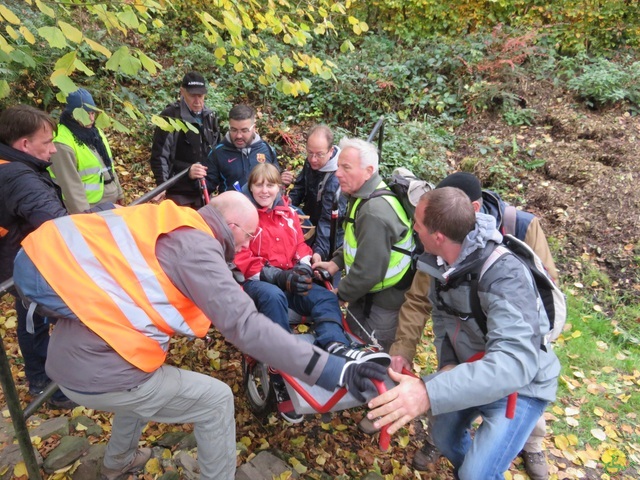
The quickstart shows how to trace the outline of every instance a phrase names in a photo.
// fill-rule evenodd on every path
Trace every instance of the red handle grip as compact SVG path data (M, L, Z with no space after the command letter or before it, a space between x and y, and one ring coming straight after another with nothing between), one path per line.
M388 432L388 425L386 425L381 428L379 439L379 448L383 451L387 451L389 447L390 443L390 435ZM372 379L374 385L378 391L379 395L387 391L386 386L383 381Z

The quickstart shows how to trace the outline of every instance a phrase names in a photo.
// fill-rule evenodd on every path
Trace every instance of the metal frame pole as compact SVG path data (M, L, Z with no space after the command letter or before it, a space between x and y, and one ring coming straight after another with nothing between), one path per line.
M11 417L15 433L28 474L29 479L42 480L34 449L31 443L30 437L26 423L26 419L21 407L19 398L12 375L9 360L7 356L3 340L0 338L0 379L5 398ZM0 297L9 292L14 284L12 278L0 284ZM53 384L52 393L57 389L57 385Z

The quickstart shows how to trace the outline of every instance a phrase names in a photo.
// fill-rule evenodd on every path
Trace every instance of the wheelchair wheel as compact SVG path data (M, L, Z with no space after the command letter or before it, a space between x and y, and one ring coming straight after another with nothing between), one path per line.
M250 409L254 414L260 418L265 418L271 413L276 411L276 397L270 377L268 366L250 357L243 355L242 361L243 377L243 384Z

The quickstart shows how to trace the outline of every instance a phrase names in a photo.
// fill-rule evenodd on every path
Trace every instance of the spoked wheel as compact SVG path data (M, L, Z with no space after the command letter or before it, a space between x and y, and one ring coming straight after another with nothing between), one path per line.
M250 410L260 418L266 418L268 415L276 410L276 397L270 377L268 366L250 357L243 355L242 361L243 375L243 383Z

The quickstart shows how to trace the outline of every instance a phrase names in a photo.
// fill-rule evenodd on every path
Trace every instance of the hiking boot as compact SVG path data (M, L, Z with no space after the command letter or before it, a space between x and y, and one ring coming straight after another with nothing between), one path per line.
M137 449L131 462L125 467L118 469L112 469L102 466L101 475L101 480L120 480L126 478L129 474L134 473L143 468L152 455L152 450L149 448L141 448Z
M433 469L435 464L437 463L441 455L441 454L436 447L428 442L425 442L425 445L419 450L417 450L413 458L412 465L414 469L424 471Z
M358 363L369 361L377 363L385 367L389 367L391 363L391 357L386 353L379 351L378 347L370 345L363 345L349 346L338 342L334 342L327 346L327 350L329 353L343 357L350 361L358 361Z
M61 399L50 398L47 403L50 408L59 409L72 409L78 406L78 404L69 399L65 397Z
M548 466L545 453L543 451L537 452L530 452L522 451L520 454L523 459L525 469L531 480L548 480L549 477Z
M295 412L295 410L286 387L283 380L273 382L274 391L276 396L277 406L279 414L283 419L289 423L294 424L300 423L304 420L304 416Z
M36 397L42 394L46 387L49 385L50 381L45 381L47 382L36 383L38 382L29 382L29 389L28 389L30 396L35 397Z

